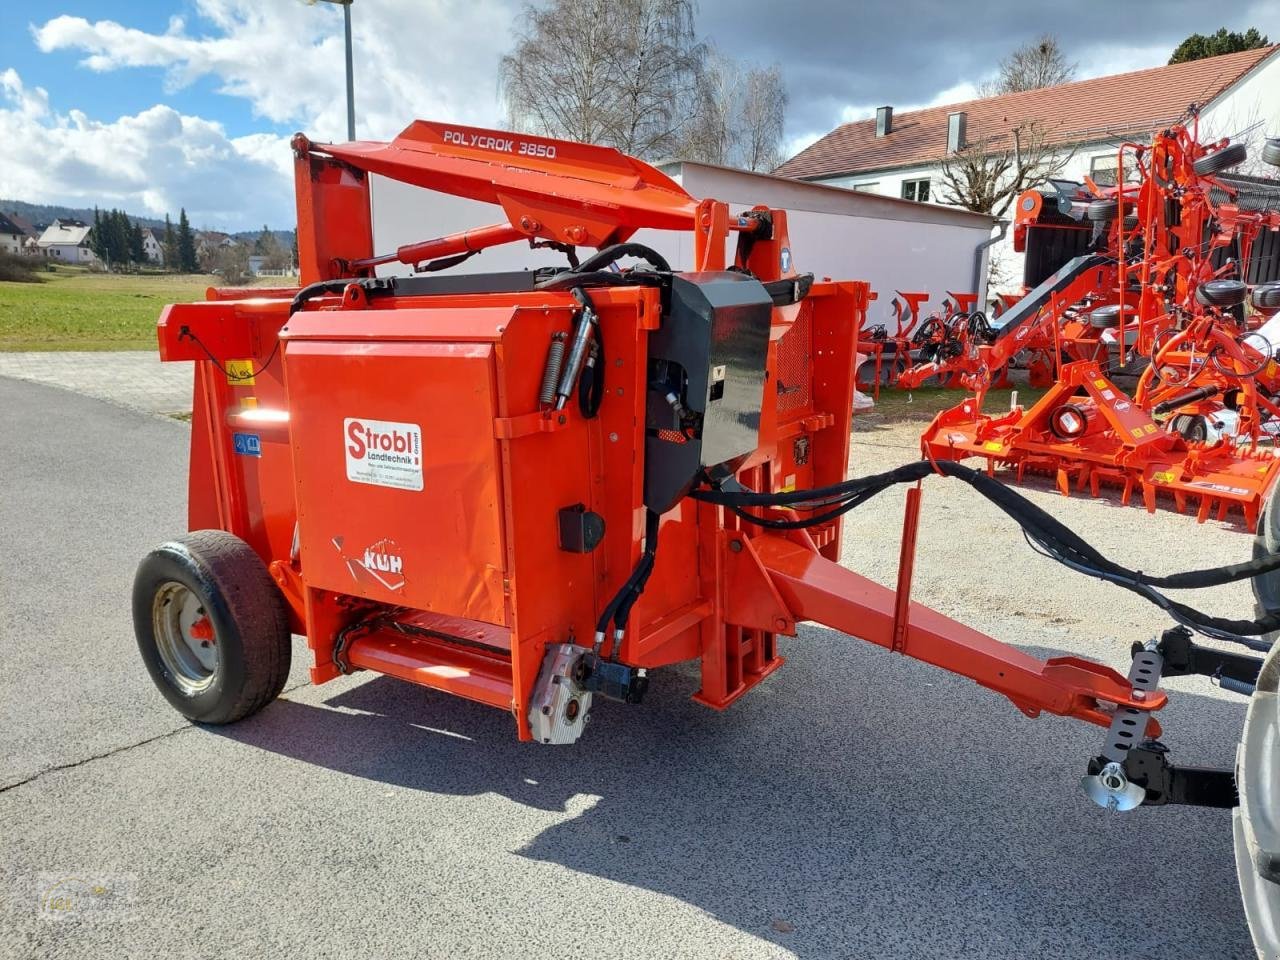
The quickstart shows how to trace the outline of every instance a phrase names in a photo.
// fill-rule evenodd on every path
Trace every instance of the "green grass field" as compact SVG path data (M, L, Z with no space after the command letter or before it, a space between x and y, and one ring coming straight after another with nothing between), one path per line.
M40 274L47 279L42 283L0 282L0 351L53 350L101 350L156 349L155 326L162 307L171 303L204 299L206 288L216 283L218 278L204 275L124 275L93 273L83 268L60 266L51 272Z
M913 391L882 387L876 406L871 412L855 416L855 429L859 421L867 426L903 422L930 422L940 411L956 406L970 394L960 389L947 389L926 386ZM1046 392L1023 383L1013 388L992 389L987 395L983 407L984 413L1000 413L1010 409L1011 393L1016 390L1018 404L1026 410Z

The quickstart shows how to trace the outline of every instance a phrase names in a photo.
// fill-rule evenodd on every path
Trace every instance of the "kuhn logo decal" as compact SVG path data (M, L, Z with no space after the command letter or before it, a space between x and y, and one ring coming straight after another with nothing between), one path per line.
M359 584L366 587L376 584L393 591L401 591L406 583L402 552L396 541L390 538L384 538L373 543L356 556L349 556L344 549L344 537L334 537L332 543L345 563L353 579Z
M343 436L347 479L354 482L417 491L423 490L422 447L421 427L417 424L353 418L344 419Z
M368 547L359 561L364 570L390 590L399 590L405 585L405 579L403 572L403 559L398 546L394 540L386 538Z

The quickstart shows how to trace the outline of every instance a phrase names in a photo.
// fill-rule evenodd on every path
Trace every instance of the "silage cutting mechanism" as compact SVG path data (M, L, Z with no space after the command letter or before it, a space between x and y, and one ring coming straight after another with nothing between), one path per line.
M915 462L883 475L846 480L855 342L870 294L864 282L819 282L795 269L784 211L697 200L655 169L608 148L418 121L389 143L321 144L294 138L301 287L210 290L207 302L167 306L158 323L162 359L196 362L187 535L158 547L139 566L132 605L140 651L158 688L183 715L206 724L233 722L277 697L290 668L290 633L305 634L316 684L364 669L508 711L520 738L553 745L577 742L599 699L640 703L655 668L690 660L701 663L700 703L724 709L783 665L778 639L810 620L967 677L1007 698L1028 717L1047 712L1102 726L1103 744L1082 779L1089 796L1112 810L1180 802L1234 808L1239 800L1231 771L1174 766L1160 740L1161 676L1200 672L1253 696L1260 741L1274 730L1275 663L1197 645L1187 627L1264 651L1256 636L1280 623L1213 619L1161 595L1160 588L1212 585L1277 571L1280 557L1160 579L1116 565L1015 492L955 462ZM1128 674L1071 655L1040 660L909 600L921 480L935 473L963 481L1004 509L1039 547L1072 567L1136 591L1164 607L1179 625L1134 648ZM369 179L375 175L501 207L501 222L380 253L373 248ZM894 484L909 484L897 591L882 586L838 564L842 515ZM1254 912L1267 909L1277 886L1280 840L1265 831L1266 817L1238 817ZM563 251L567 267L468 275L441 272L495 245L518 242ZM693 270L681 271L632 236L640 227L693 234ZM1268 751L1241 783L1246 812L1272 785ZM380 264L412 264L413 276L377 276Z
M1061 493L1117 485L1126 504L1137 494L1150 512L1163 497L1181 512L1193 508L1200 521L1238 511L1245 530L1255 531L1280 471L1274 440L1280 429L1280 321L1271 321L1280 305L1280 181L1228 180L1223 174L1246 158L1245 146L1222 141L1202 145L1193 130L1177 125L1157 134L1149 145L1126 143L1118 147L1117 170L1131 171L1134 182L1111 187L1058 181L1019 197L1014 245L1026 253L1027 292L994 322L964 330L935 361L908 370L903 381L910 386L930 375L958 378L974 395L939 415L922 435L923 449L934 458L984 458L989 473L1003 467L1021 481L1026 471L1053 475ZM1049 388L1033 406L999 413L983 413L983 396L1017 356L1027 361L1032 385ZM1263 153L1280 166L1280 141L1272 141ZM1131 393L1115 383L1122 374L1138 378Z

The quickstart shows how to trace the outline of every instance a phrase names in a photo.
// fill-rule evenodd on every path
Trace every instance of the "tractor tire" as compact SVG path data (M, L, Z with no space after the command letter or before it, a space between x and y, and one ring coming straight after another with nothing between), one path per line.
M1265 657L1254 693L1250 696L1241 738L1237 748L1235 778L1241 804L1232 811L1234 848L1238 880L1248 926L1259 958L1280 957L1280 756L1275 747L1280 733L1280 645L1275 645Z
M1280 309L1280 282L1271 282L1255 286L1250 293L1250 302L1255 309L1266 311Z
M279 695L288 676L291 662L291 634L284 599L257 553L244 541L221 530L202 530L166 542L145 556L135 575L132 603L135 633L140 653L155 685L175 709L190 720L208 724L228 724L256 712Z
M1232 143L1217 151L1205 155L1193 163L1193 169L1196 174L1203 175L1209 175L1225 171L1245 161L1248 155L1247 145L1241 143Z
M1240 280L1211 280L1196 288L1196 301L1205 306L1232 307L1244 302L1248 291L1246 285Z
M1270 165L1280 167L1280 138L1274 138L1266 141L1262 151L1262 161Z
M1119 201L1113 198L1095 200L1089 203L1086 209L1086 218L1092 222L1104 222L1116 219L1119 212Z
M1260 513L1253 543L1252 556L1255 561L1280 551L1280 498L1277 494L1278 487L1273 489L1267 498ZM1255 611L1258 616L1280 612L1280 570L1254 577L1250 580L1255 600ZM1273 640L1280 636L1280 630L1267 635L1266 639Z

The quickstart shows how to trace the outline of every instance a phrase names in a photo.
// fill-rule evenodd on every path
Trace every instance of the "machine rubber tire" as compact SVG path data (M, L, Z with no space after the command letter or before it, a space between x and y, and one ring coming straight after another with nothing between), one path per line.
M1093 222L1102 222L1115 220L1119 212L1119 201L1113 198L1095 200L1089 203L1086 209L1086 218Z
M1271 282L1258 285L1253 288L1250 294L1251 303L1255 309L1264 310L1271 310L1280 308L1280 282Z
M1208 437L1208 425L1204 416L1197 414L1178 414L1169 420L1169 429L1173 432L1187 440L1195 442L1205 442Z
M1232 307L1243 303L1248 291L1246 286L1243 282L1238 280L1225 279L1209 281L1197 287L1195 295L1198 303L1207 306Z
M1265 657L1255 691L1250 697L1242 733L1236 756L1236 782L1241 804L1231 812L1237 873L1246 918L1259 958L1280 957L1280 761L1280 752L1275 749L1280 732L1280 645L1276 645Z
M144 557L135 576L132 605L135 633L141 656L155 684L173 707L192 721L211 724L231 723L256 712L279 695L289 674L291 659L291 634L284 599L257 553L246 542L222 530L199 530L163 544ZM206 653L193 651L194 624L182 628L183 611L171 605L181 602L187 606L198 604L197 615L207 621L200 632L212 630L212 639L198 643ZM202 655L214 660L212 668L201 661Z
M1266 163L1270 165L1280 167L1280 138L1273 138L1267 140L1263 146L1261 158Z
M1120 324L1120 304L1107 304L1091 311L1088 315L1088 320L1091 326L1097 329L1117 328Z
M1248 155L1247 145L1241 143L1232 143L1217 151L1207 154L1194 162L1193 167L1195 173L1201 175L1209 175L1225 171L1245 161Z

